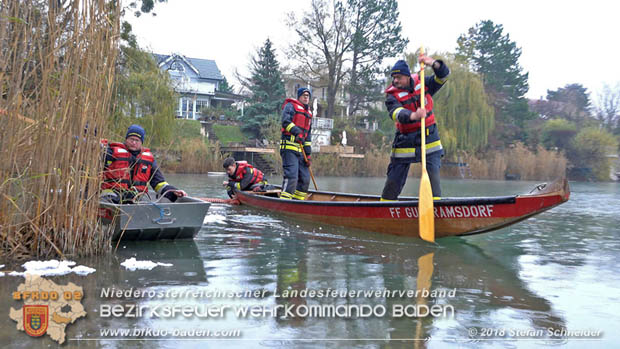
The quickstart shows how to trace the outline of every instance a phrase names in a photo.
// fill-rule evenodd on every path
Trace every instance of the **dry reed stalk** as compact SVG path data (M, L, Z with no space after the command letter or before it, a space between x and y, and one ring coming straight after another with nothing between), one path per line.
M522 180L550 180L565 176L566 171L567 161L565 157L562 153L546 149L539 146L536 152L531 151L521 143L517 143L514 147L499 151L489 152L482 154L466 154L463 160L469 164L472 173L472 177L476 179L504 179L506 174L517 175Z
M0 2L0 110L0 123L4 126L0 132L0 193L0 253L16 259L34 256L45 258L53 256L97 254L109 247L109 234L104 233L97 218L101 163L101 149L97 132L103 131L112 95L111 85L118 48L120 8L113 1L97 0L77 0L62 4L56 1L24 0Z
M207 144L201 139L186 139L181 141L176 149L165 151L161 158L174 159L170 160L158 160L158 163L165 172L174 173L206 173L210 171L221 171L223 158L221 154L219 143L212 144ZM162 152L158 152L161 156Z

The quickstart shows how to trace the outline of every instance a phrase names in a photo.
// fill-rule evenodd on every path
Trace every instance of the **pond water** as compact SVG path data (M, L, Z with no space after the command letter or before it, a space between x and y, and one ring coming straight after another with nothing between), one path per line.
M420 240L298 221L245 206L213 204L195 241L121 243L117 251L105 256L72 260L98 270L86 276L70 275L47 278L61 285L71 282L83 287L86 316L66 326L67 347L149 347L153 348L204 347L262 348L319 347L376 348L538 347L542 345L574 348L591 347L608 348L620 344L620 275L617 270L620 259L620 185L616 183L572 183L569 202L515 225L489 233L461 238L445 238L431 244ZM6 315L0 325L0 341L8 346L25 348L57 346L49 337L33 338L16 329L16 322L8 318L10 307L18 309L22 302L10 298L24 277L8 276L0 277L1 311ZM517 181L442 180L444 196L482 196L526 193L538 183ZM168 181L197 197L227 197L221 185L225 177L201 175L168 175ZM331 191L379 194L384 178L318 177L318 188ZM172 264L141 271L129 271L119 264L129 258ZM114 317L105 311L115 305L143 307L144 315L135 317ZM163 316L163 308L177 305L199 310L204 316ZM114 290L144 291L144 297L105 297ZM403 195L416 195L418 182L410 178ZM19 264L3 262L6 270L22 270ZM126 329L125 335L101 332L112 329ZM255 312L243 315L239 309ZM430 308L436 313L423 315Z

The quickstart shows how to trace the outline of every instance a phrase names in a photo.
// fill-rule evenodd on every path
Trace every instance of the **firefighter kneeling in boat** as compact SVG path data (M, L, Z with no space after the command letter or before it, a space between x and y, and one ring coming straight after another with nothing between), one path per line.
M268 184L266 176L264 176L263 172L244 161L235 161L235 158L230 157L224 160L223 165L230 180L222 182L225 187L226 187L228 195L232 198L234 194L234 190L251 190L256 192L269 190L275 188Z
M145 136L145 131L140 125L132 125L128 128L124 143L108 142L102 139L102 145L107 147L105 154L101 199L107 201L115 203L133 203L140 195L148 192L148 183L158 195L162 195L172 202L176 201L178 197L186 196L185 191L179 190L166 182L164 177L158 166L150 149L142 146Z

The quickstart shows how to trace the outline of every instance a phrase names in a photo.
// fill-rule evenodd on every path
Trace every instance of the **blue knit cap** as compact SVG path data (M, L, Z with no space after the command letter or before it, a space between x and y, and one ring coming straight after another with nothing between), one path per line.
M126 139L131 136L135 136L140 138L141 142L144 142L145 132L144 128L138 125L134 124L128 128L125 139Z
M312 95L311 92L308 88L302 87L300 87L297 91L297 98L299 98L303 93L308 92L311 98Z
M409 67L407 63L403 60L398 60L395 64L391 71L391 76L393 76L396 74L400 74L404 75L409 76L411 75Z

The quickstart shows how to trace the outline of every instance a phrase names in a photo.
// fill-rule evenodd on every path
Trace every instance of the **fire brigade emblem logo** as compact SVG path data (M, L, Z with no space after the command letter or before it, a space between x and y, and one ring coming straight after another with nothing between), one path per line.
M49 317L48 312L48 305L25 305L23 309L24 329L27 334L34 337L39 337L46 333L48 326L48 321Z

